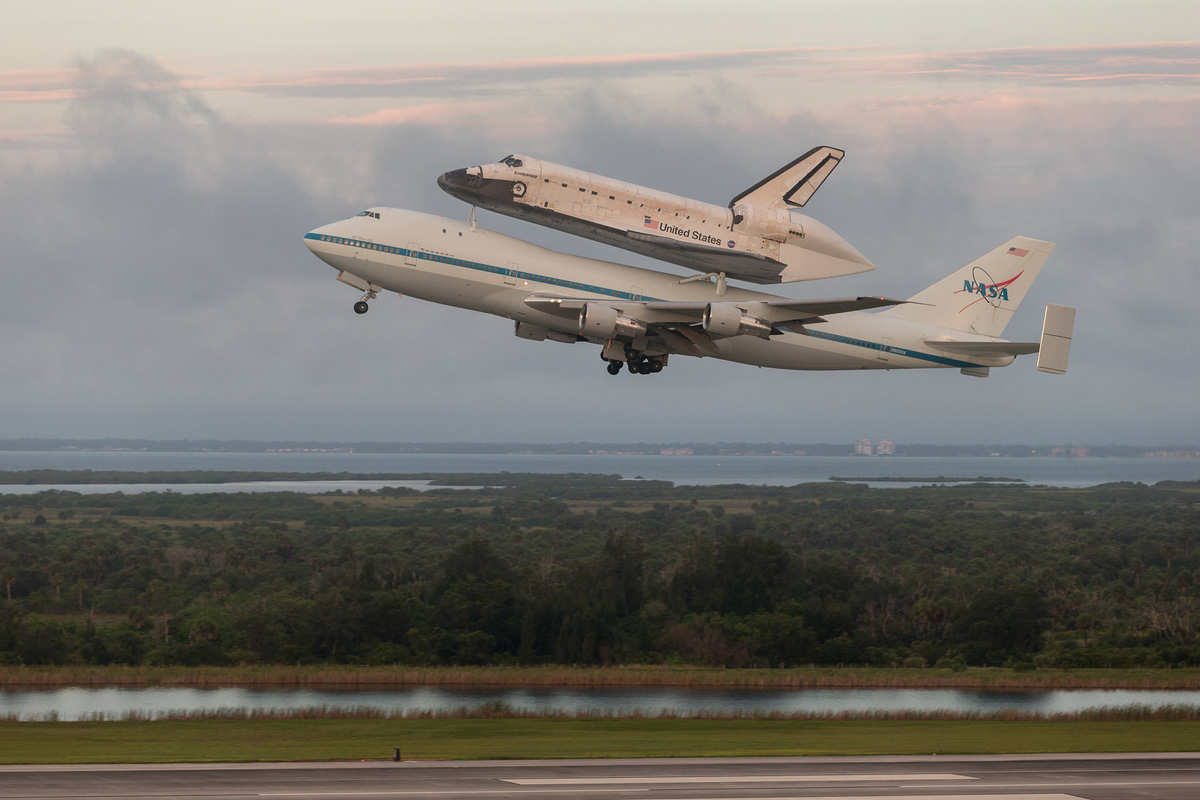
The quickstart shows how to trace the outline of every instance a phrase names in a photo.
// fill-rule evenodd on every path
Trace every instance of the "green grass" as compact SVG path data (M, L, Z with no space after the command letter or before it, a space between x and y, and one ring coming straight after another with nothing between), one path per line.
M376 667L331 665L289 666L263 665L240 667L134 667L122 666L0 667L0 687L107 686L319 686L343 688L426 685L615 687L620 686L718 688L971 688L984 689L1121 688L1200 689L1200 669L1104 669L1015 671L1001 668L937 669L870 668L722 669L669 665L605 667Z
M405 759L489 759L702 756L739 756L1191 751L1200 743L1200 722L819 721L807 720L454 719L384 720L324 719L316 720L230 720L81 723L0 723L0 763L69 763L338 760L385 759L399 746Z

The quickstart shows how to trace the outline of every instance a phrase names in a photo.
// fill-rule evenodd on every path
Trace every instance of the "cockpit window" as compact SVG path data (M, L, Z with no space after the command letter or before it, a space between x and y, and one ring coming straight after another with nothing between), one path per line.
M511 167L518 168L523 166L523 161L511 155L503 159L501 163L503 163Z
M370 217L376 219L380 219L380 214L377 212L367 211L363 211L356 216L361 217Z

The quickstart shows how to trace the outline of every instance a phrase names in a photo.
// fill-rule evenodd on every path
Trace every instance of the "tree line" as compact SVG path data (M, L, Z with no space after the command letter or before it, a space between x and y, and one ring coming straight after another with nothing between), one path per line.
M1095 667L1200 665L1200 551L1196 485L1110 485L1087 489L976 485L887 490L848 485L674 487L665 482L617 480L614 476L504 476L471 476L506 488L418 491L402 489L314 496L294 493L83 495L66 491L0 497L0 664L590 664L665 663L781 667L804 665Z

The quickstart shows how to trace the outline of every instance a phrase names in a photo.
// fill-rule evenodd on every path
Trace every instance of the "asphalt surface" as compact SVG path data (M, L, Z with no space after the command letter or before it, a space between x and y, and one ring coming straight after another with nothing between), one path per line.
M1177 800L1200 798L1200 753L1160 754L707 759L584 760L477 762L339 762L279 764L0 766L0 798L189 798L292 798L307 800L358 798L436 798L440 800L489 797L517 800L557 800L564 797L603 800L760 800L812 798L863 800L867 798L967 800L1127 800L1134 798Z

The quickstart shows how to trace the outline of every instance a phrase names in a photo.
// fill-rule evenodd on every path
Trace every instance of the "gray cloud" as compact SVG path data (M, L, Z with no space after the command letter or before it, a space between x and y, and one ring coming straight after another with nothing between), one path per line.
M1097 45L1027 47L939 53L909 57L912 67L898 70L915 75L973 80L990 79L1015 80L1028 84L1035 83L1069 85L1087 81L1115 85L1172 84L1193 85L1200 83L1200 42L1169 42L1165 43L1129 43Z
M1016 145L962 130L942 117L885 138L862 132L852 123L800 113L747 128L742 117L764 118L736 83L695 81L686 100L709 122L680 119L603 81L591 81L546 112L559 126L518 142L490 128L246 128L231 124L152 61L129 54L105 54L79 65L83 95L70 109L71 141L47 167L12 169L0 181L0 235L5 243L6 291L0 298L0 417L4 435L493 440L740 440L846 441L863 435L915 441L1017 441L1168 442L1200 439L1193 409L1197 378L1178 358L1195 351L1191 302L1197 286L1196 168L1189 145L1148 128L1120 127L1081 156L1080 143L1046 129L997 175L994 157ZM879 265L877 273L782 289L798 297L873 293L907 296L1019 232L1059 241L1059 247L1010 329L1011 338L1036 338L1045 301L1080 307L1071 374L1060 380L1035 373L1028 357L982 381L943 371L854 374L790 373L680 357L659 377L607 376L593 346L517 341L505 320L391 296L380 298L365 318L349 311L355 294L300 245L303 231L373 205L395 205L465 218L468 208L436 189L436 174L518 151L719 203L818 142L844 146L850 154L806 210L846 236ZM481 211L480 224L552 247L627 263L650 264L625 253ZM1026 183L1029 164L1056 164L1052 181Z

